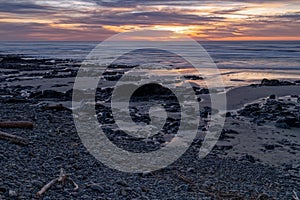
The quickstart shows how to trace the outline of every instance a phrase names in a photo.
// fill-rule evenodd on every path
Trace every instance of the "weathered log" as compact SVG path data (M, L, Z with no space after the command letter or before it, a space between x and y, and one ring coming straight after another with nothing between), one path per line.
M5 122L0 122L0 128L28 128L32 129L33 127L34 126L32 122L26 121L3 121Z
M0 139L9 141L16 144L21 145L28 145L29 143L29 141L27 139L17 136L10 134L0 131Z

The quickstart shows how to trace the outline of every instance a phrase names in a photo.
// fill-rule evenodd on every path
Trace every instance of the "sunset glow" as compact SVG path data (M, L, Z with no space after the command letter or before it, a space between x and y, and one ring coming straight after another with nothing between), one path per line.
M282 1L253 1L247 0L238 2L229 0L221 1L195 1L183 2L178 0L172 1L143 1L135 0L113 1L86 1L82 0L70 1L65 0L61 1L55 0L39 1L27 0L17 0L12 2L6 2L2 1L0 4L0 26L1 40L5 41L26 40L80 40L84 41L93 40L99 41L107 38L115 34L126 31L147 30L169 31L169 38L180 39L180 34L188 35L198 40L300 40L300 5L299 1L292 0Z

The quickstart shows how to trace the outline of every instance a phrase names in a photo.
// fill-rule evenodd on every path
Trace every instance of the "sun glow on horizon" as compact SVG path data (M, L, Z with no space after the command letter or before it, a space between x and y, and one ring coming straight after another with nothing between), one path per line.
M146 30L167 31L169 39L180 39L182 34L199 40L300 40L300 31L299 27L300 17L300 4L292 0L288 0L284 2L272 1L264 1L260 3L251 1L235 2L229 0L212 2L200 2L192 1L191 3L181 2L173 5L170 1L154 2L150 2L140 5L133 6L123 5L121 1L117 4L110 5L111 1L107 1L104 5L91 1L76 0L71 2L67 0L60 1L56 0L37 1L29 0L27 7L22 0L17 0L13 3L7 3L7 9L13 4L17 9L4 11L0 11L0 26L4 27L0 31L3 36L1 40L9 39L12 40L29 39L54 40L75 39L86 40L95 39L102 40L108 37L121 32ZM16 1L22 3L18 9Z

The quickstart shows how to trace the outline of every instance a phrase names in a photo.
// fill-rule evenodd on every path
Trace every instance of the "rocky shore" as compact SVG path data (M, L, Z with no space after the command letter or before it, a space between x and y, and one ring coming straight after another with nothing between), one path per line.
M79 66L76 62L68 60L33 59L23 59L18 56L0 56L0 107L1 121L32 121L34 125L33 129L10 128L1 128L0 130L29 140L29 144L25 146L12 143L4 140L0 140L0 199L32 199L37 198L36 193L50 181L59 176L61 167L65 170L68 176L78 185L78 189L74 191L74 185L69 181L65 185L55 184L41 196L41 199L262 199L296 199L300 191L300 104L299 100L300 90L299 81L269 80L265 79L259 84L231 90L227 93L229 101L228 105L229 111L226 115L226 122L219 141L211 153L204 159L198 159L199 149L203 141L201 137L197 137L186 153L178 160L166 168L154 172L139 174L124 173L111 169L95 159L83 145L76 131L71 110L72 88ZM166 122L165 130L150 140L138 140L112 128L114 120L108 106L96 105L98 120L109 128L106 132L109 139L116 144L134 152L144 152L156 150L169 141L166 136L172 135L179 123L179 118L174 117ZM194 87L199 100L204 100L200 111L200 115L205 122L212 112L219 112L213 110L206 104L209 91L205 88ZM133 120L140 124L149 122L149 115L140 111L141 106L131 107ZM166 104L165 109L176 116L180 109L170 94L163 99ZM109 103L113 88L98 88L96 99ZM106 73L107 81L117 81L119 75ZM199 132L204 132L206 128L206 123L200 123ZM186 76L191 80L202 80L202 77ZM254 101L246 95L250 90L253 94ZM143 99L143 91L135 101Z

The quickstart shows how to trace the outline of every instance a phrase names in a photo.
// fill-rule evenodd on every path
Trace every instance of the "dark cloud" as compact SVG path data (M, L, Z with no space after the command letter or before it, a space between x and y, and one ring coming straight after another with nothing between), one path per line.
M172 12L173 13L165 12L129 12L121 13L123 12L118 13L111 11L113 12L103 12L95 13L91 16L78 18L70 18L60 21L63 23L80 23L89 24L112 25L116 26L121 25L172 25L201 25L222 20L225 18L212 16L201 16L189 14L178 13Z
M80 30L73 30L54 27L50 26L46 24L32 23L0 23L0 32L1 36L0 40L3 41L25 40L29 41L46 40L61 40L68 41L87 40L99 41L109 37L117 33L105 29L100 26L89 27L89 31L85 31L84 29ZM84 28L86 27L81 27Z
M243 7L239 7L230 9L226 9L215 11L214 10L213 14L218 15L231 14L235 14L236 12L244 10L248 8L249 7L244 6Z
M237 3L266 3L279 2L283 2L282 0L216 0L212 1L208 0L160 0L95 0L93 1L102 6L115 7L132 7L140 5L162 5L183 6L188 6L199 5L199 6L207 4L216 4ZM286 3L291 2L299 2L299 0L285 0Z
M13 1L15 2L4 1L0 1L0 12L12 13L19 14L39 13L43 13L48 12L51 10L51 7L38 5L35 4L30 2L19 2Z
M0 23L1 40L14 40L18 39L37 40L85 40L83 39L93 40L102 39L110 36L115 33L102 27L111 26L117 27L125 25L129 25L139 27L150 27L156 25L175 26L187 26L191 25L199 27L199 37L205 34L210 38L233 37L237 35L248 36L299 36L299 28L300 12L289 12L276 15L258 15L254 13L250 15L243 14L246 18L237 20L227 19L226 15L243 15L237 12L252 8L251 5L240 5L241 2L246 3L262 3L283 2L278 0L243 0L239 1L235 0L202 1L162 0L98 0L94 1L90 0L83 1L83 9L81 9L70 1L70 6L64 1L64 5L39 2L39 6L32 0L22 0L8 1L0 0L0 14L10 19L16 17L17 22L27 19L24 23L17 23L13 22L9 23ZM208 14L204 14L195 7L197 5L212 5L216 7L221 6L216 10L207 10ZM32 23L28 19L49 19L52 24L44 24L48 22ZM84 2L97 2L98 6L87 6L88 9L84 9ZM70 27L59 26L59 24L76 24L75 28ZM147 7L147 5L164 5L164 8ZM298 2L293 0L286 0L282 5L286 5L290 2ZM200 28L205 26L205 30ZM193 33L196 37L198 33Z
M173 5L182 5L187 4L187 1L177 0L170 1L152 0L95 0L96 3L102 6L115 7L129 7L141 5L168 5L172 4ZM190 0L189 3L197 2L198 1L194 1Z

